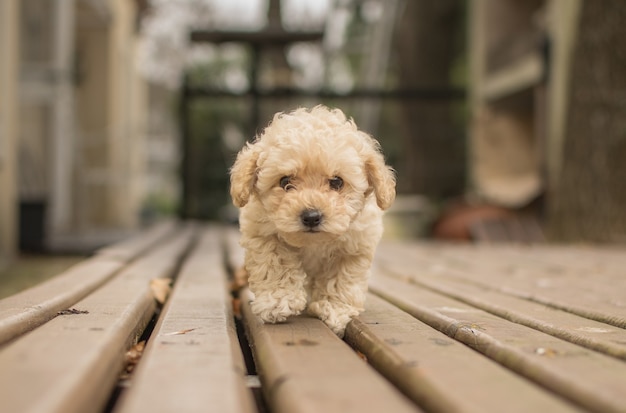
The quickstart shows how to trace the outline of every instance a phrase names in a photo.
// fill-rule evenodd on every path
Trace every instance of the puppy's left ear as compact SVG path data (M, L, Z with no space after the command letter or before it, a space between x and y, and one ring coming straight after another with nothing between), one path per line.
M377 204L382 210L388 209L392 204L395 199L396 193L396 180L394 170L385 164L384 157L378 150L378 145L375 145L375 148L366 156L365 167L370 187L366 195L373 192L376 198Z
M251 144L247 143L238 154L235 162L230 171L231 184L230 188L230 192L234 205L238 207L242 207L246 205L252 192L256 178L257 165L257 161L259 157L260 150L258 144Z

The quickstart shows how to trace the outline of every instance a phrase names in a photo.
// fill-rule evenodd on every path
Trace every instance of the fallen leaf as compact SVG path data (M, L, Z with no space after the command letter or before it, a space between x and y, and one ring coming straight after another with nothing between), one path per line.
M136 364L141 357L145 348L146 341L141 341L136 344L127 351L125 357L126 363L134 363Z
M538 348L535 350L535 354L542 356L551 357L553 357L557 355L558 353L556 350L548 348Z
M169 278L156 278L151 280L150 285L153 295L159 304L164 304L171 291L171 284L172 280Z
M146 342L142 341L136 344L128 350L125 354L125 367L122 373L120 378L123 380L128 379L128 378L138 363L142 356L145 348Z
M232 300L233 314L235 317L240 318L241 318L242 314L241 309L241 299L237 298L233 298Z
M363 353L357 350L355 350L355 352L359 358L361 358L363 361L368 362L367 356Z
M233 297L232 300L232 307L234 316L240 318L241 316L241 300L239 296L241 290L247 287L248 281L248 274L244 267L240 267L234 271L233 277L230 284L230 291Z

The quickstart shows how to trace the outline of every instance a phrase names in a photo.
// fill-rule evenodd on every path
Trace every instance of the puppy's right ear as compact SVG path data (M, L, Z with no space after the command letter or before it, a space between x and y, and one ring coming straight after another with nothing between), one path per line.
M256 180L257 162L260 151L258 145L247 143L238 154L235 162L230 171L231 185L230 192L234 205L238 207L242 207L246 205L252 192Z

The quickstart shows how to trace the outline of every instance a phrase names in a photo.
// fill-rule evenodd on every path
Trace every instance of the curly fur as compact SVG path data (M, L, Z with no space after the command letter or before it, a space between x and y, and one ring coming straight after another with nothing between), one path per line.
M234 204L240 208L241 245L246 249L245 265L249 278L249 286L255 297L251 305L252 311L264 322L283 322L290 316L299 314L308 307L308 312L322 319L339 337L343 335L347 323L363 309L369 271L375 250L383 231L382 215L395 199L395 177L392 169L386 165L377 141L362 131L338 109L317 106L312 109L298 109L292 112L276 114L270 124L256 140L241 150L231 170L231 194ZM303 224L302 213L307 210L318 211L322 221L313 227ZM338 176L344 181L341 188L333 188L329 181ZM289 176L289 184L283 187L280 180Z

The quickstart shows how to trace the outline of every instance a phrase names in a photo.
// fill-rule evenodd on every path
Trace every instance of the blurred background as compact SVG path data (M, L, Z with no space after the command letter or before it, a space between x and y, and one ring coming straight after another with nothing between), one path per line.
M0 269L25 253L82 254L129 235L158 218L176 216L186 219L236 221L228 196L228 169L240 147L263 128L275 112L321 103L342 108L361 128L377 138L398 175L398 200L386 217L386 237L485 242L579 242L626 243L626 2L620 0L277 0L1 0L0 5Z

